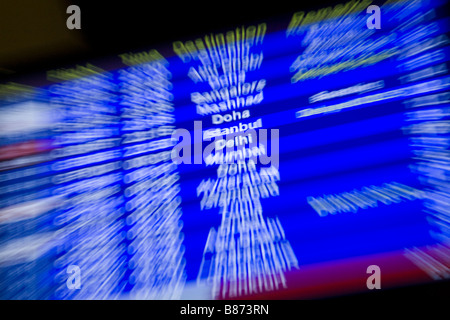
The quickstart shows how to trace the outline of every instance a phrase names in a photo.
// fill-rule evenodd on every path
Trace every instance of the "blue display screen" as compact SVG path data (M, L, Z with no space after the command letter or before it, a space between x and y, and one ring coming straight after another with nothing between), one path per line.
M376 25L365 1L351 1L343 6L293 14L291 21L274 24L263 22L176 42L161 48L127 53L101 60L48 71L41 87L9 82L2 85L0 132L0 298L9 299L217 299L260 297L323 297L366 290L367 266L376 265L387 278L386 287L448 278L449 196L449 76L448 17L443 14L444 1L389 1L381 7L381 27ZM338 278L343 279L342 292L329 289ZM354 275L340 274L344 268L357 270Z

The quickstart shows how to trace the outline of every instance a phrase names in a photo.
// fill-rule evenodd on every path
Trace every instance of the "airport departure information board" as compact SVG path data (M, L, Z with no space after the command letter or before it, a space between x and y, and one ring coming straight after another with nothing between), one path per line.
M370 12L371 1L354 0L316 10L295 12L288 21L263 21L178 41L163 46L57 68L27 80L3 82L0 87L0 299L192 299L303 298L328 297L377 289L380 274L383 288L449 279L450 183L449 23L443 0L389 1Z

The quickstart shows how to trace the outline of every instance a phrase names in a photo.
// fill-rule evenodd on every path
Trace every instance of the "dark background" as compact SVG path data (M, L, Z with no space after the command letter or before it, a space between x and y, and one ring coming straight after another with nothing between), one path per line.
M221 31L255 23L281 20L285 28L293 14L297 11L315 9L347 1L332 1L316 0L307 3L303 1L252 1L240 0L222 1L218 0L204 1L176 1L166 0L140 1L132 0L116 1L82 0L5 0L0 2L0 81L17 75L61 67L89 59L118 54L129 51L155 47L166 44L171 45L172 41L188 39L216 31ZM71 15L66 13L66 8L72 4L78 5L81 10L81 30L69 30L66 26L66 20Z

